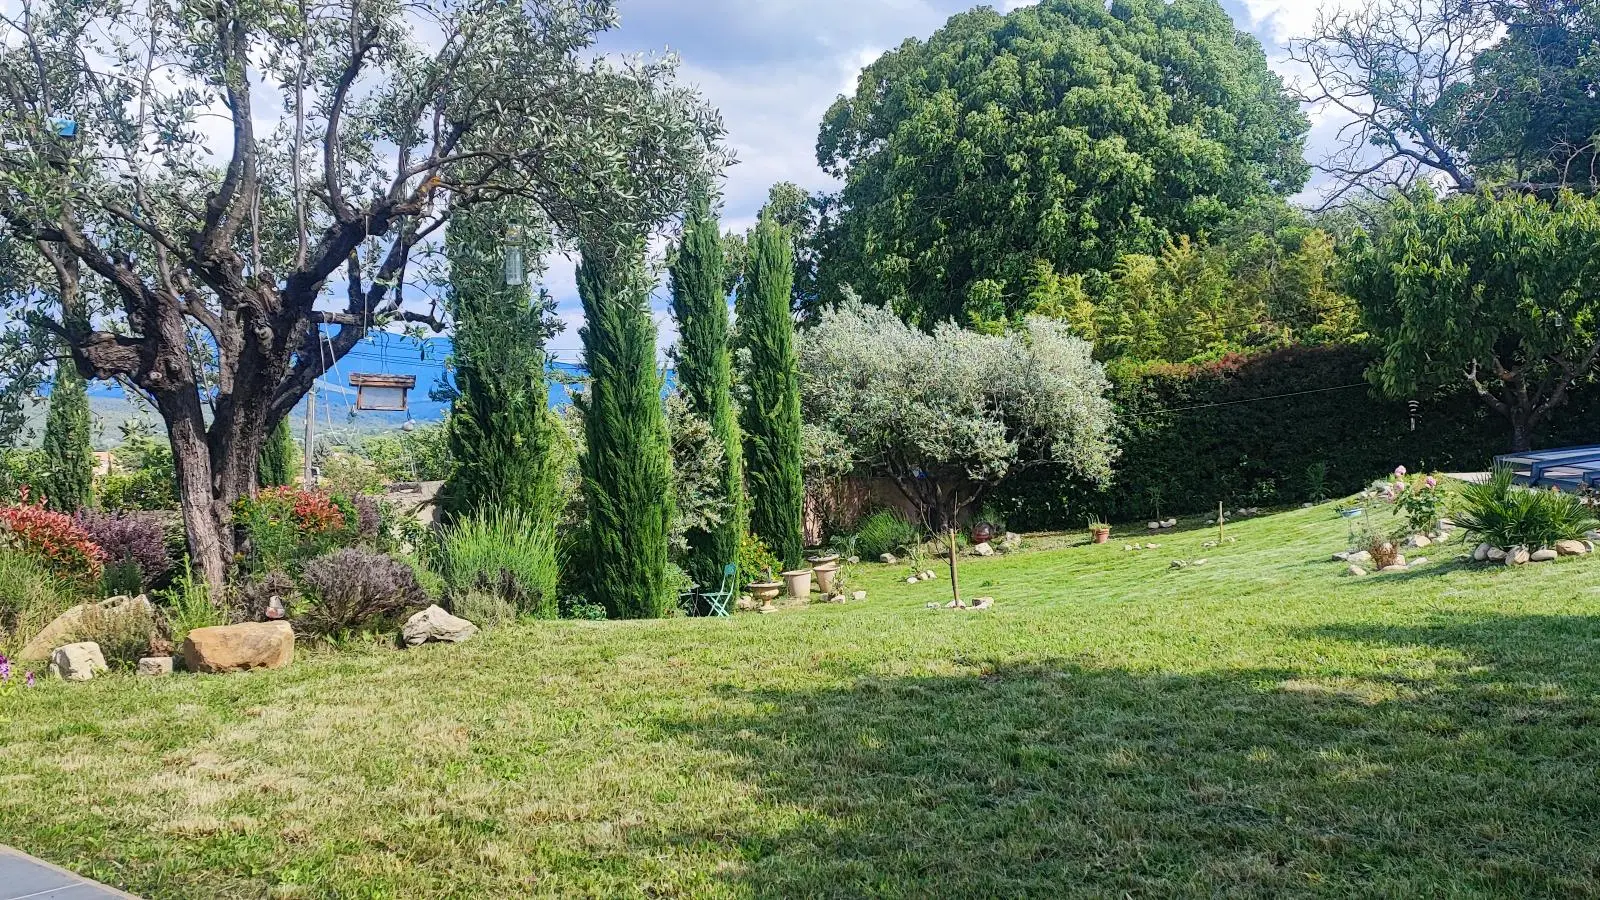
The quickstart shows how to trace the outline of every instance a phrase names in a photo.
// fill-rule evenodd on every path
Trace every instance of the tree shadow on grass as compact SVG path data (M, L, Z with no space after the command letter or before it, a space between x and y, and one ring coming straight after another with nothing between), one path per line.
M741 861L720 873L737 891L762 896L1527 896L1600 894L1600 795L1595 791L1594 764L1600 757L1600 720L1588 700L1600 685L1600 620L1529 618L1446 623L1425 629L1347 627L1306 635L1345 654L1347 672L1326 664L1301 670L1249 669L1179 675L1097 668L1068 659L977 668L968 676L869 678L829 689L731 692L723 699L742 713L662 722L662 728L727 761L711 774L749 783L749 801L706 814L665 839L673 845L734 846ZM1566 655L1532 649L1542 641L1569 644Z

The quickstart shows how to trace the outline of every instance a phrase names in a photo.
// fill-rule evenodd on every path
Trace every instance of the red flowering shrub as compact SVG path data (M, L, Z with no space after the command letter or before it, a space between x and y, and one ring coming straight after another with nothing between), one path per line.
M357 515L348 502L325 493L285 486L262 489L255 498L244 498L237 502L236 516L249 538L251 562L257 571L270 571L296 566L302 561L353 542L357 526Z
M100 578L105 555L88 534L72 517L30 504L25 491L22 503L0 506L0 529L4 535L1 539L38 559L57 575L75 582L87 588L96 584Z

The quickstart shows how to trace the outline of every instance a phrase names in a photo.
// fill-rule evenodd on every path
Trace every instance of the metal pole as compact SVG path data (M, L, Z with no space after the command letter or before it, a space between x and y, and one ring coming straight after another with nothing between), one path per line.
M948 532L948 539L949 561L951 573L951 579L953 598L959 608L961 600L959 588L959 581L957 564L956 531L953 527Z
M1219 500L1218 508L1217 523L1219 534L1219 545L1223 541L1224 535L1224 524L1225 512L1223 502Z
M307 403L304 442L304 457L303 488L310 491L313 487L313 465L312 454L314 438L315 404L315 381L314 381L306 396Z

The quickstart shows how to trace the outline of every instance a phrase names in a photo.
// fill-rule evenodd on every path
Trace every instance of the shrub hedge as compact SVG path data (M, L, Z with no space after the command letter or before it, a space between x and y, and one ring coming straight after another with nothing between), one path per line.
M1114 463L1115 481L1105 488L1076 483L1047 467L1032 468L1001 486L992 500L1013 529L1076 528L1091 514L1124 521L1209 511L1220 501L1231 507L1289 504L1354 493L1374 477L1402 463L1414 471L1485 471L1494 455L1509 450L1510 426L1463 388L1418 397L1418 418L1413 431L1408 401L1383 399L1364 377L1376 354L1366 347L1349 345L1315 348L1292 348L1248 357L1232 356L1204 365L1152 365L1113 374L1121 455ZM1537 438L1536 447L1592 443L1600 432L1600 389L1592 386L1572 397Z

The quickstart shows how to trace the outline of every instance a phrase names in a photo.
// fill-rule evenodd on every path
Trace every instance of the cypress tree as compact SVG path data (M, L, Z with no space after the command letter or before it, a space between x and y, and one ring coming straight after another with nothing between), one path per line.
M750 239L746 275L740 289L737 308L740 343L749 351L749 367L743 378L749 397L742 410L745 469L750 501L750 528L788 568L798 568L804 560L803 509L804 500L798 363L790 301L793 278L793 252L790 238L772 216L764 212Z
M86 381L71 362L58 363L51 393L42 448L45 468L35 487L44 497L49 508L61 512L73 512L90 502L95 460L90 443L90 418Z
M261 452L258 470L258 481L261 487L278 487L293 484L296 450L287 415L277 423L269 434Z
M714 440L724 448L725 462L722 473L722 491L728 512L721 523L710 529L693 529L686 536L690 551L685 569L697 584L715 586L721 582L723 566L736 561L739 540L743 527L742 450L731 402L731 365L729 347L729 319L725 287L725 263L723 243L707 197L698 197L685 222L681 241L670 268L672 310L679 327L680 341L676 363L677 379L691 410L710 424Z
M668 538L673 509L668 440L661 395L662 385L655 363L656 332L648 304L651 287L644 268L644 243L637 238L621 245L586 243L576 278L587 324L580 331L590 383L577 402L584 419L586 448L581 467L589 533L590 600L602 604L611 618L652 618L662 616L675 602L668 581Z
M559 512L559 426L550 411L544 347L552 326L543 293L538 303L527 285L506 285L503 236L510 210L497 203L474 208L454 218L445 243L452 278L447 302L454 321L455 396L447 434L453 465L443 496L446 513L453 518L490 507L526 511L536 522L551 521Z

